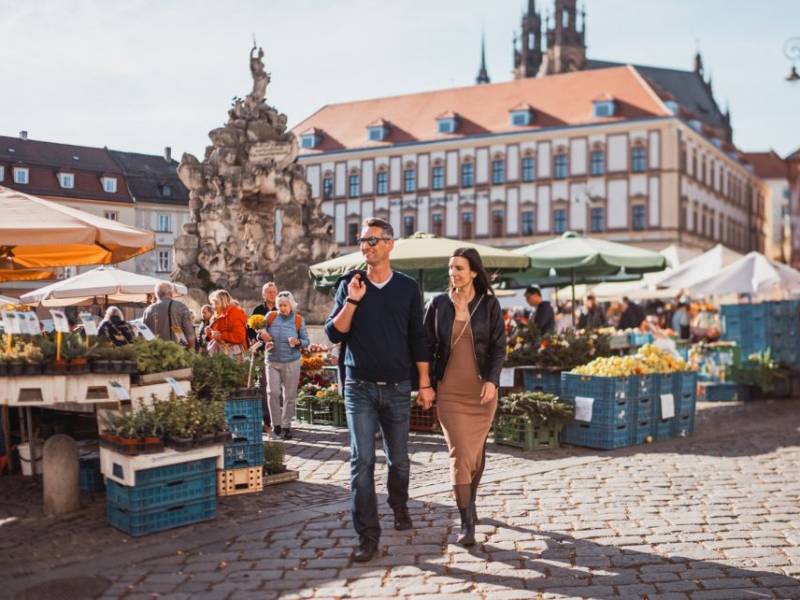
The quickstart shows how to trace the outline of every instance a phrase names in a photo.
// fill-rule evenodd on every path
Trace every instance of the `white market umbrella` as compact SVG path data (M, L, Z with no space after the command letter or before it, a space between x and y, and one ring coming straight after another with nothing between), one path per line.
M738 294L748 294L752 295L765 294L778 291L785 292L800 291L800 272L782 263L770 260L758 252L750 252L740 260L729 265L713 276L689 288L694 292L711 295Z
M716 275L724 268L742 258L742 255L720 244L718 244L708 251L685 262L668 276L660 280L657 285L662 288L687 289L693 289L694 285Z
M24 303L48 306L64 306L90 304L129 303L143 303L148 301L148 296L153 294L155 285L165 280L130 272L111 267L102 266L70 278L59 281L21 296L20 301ZM187 294L187 288L183 284L173 283L178 295Z

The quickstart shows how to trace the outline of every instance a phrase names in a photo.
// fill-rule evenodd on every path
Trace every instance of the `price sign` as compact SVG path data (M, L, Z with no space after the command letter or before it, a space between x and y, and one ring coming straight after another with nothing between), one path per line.
M575 396L575 421L591 422L592 418L594 398Z
M122 384L114 380L109 381L109 385L112 391L119 401L124 401L131 399L128 391Z
M27 312L23 313L25 321L27 328L27 332L31 335L37 335L41 334L41 326L39 320L37 316L34 312Z
M50 310L52 316L55 328L55 331L63 333L69 333L70 331L69 322L64 312L59 310Z
M14 311L1 311L0 314L2 316L4 332L14 335L22 333L21 324L18 318L18 313Z
M129 322L138 334L142 336L145 340L149 341L155 339L155 336L146 324L144 324L143 320L140 319Z
M79 317L83 325L85 331L87 335L95 336L99 333L93 316L89 313L84 312L79 314Z
M673 394L668 393L668 394L660 394L661 404L661 415L662 419L674 418L675 414L674 403L674 399Z
M165 377L165 381L169 384L177 396L183 396L187 393L183 388L179 382L172 377Z
M514 378L515 368L502 368L501 370L499 383L500 387L514 387Z

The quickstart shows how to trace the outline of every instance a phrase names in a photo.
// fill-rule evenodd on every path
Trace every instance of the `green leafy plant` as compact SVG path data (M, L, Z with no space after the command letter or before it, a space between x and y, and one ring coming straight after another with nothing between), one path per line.
M311 397L319 401L343 403L345 399L339 394L338 387L335 383L328 385L320 385L312 383L307 383L300 388L299 393L300 396Z
M285 458L285 447L283 443L278 441L264 441L264 469L269 473L278 473L285 470L284 464Z
M772 359L771 350L767 349L763 352L750 355L747 360L740 365L731 367L730 376L733 381L739 384L753 386L766 393L772 392L781 385L788 385L791 371Z
M585 364L598 357L611 355L609 336L595 331L588 331L578 334L572 328L563 332L542 335L534 324L531 322L518 328L511 340L506 359L506 366L531 366L556 370L569 370L577 366Z
M85 343L79 333L74 332L74 333L65 334L62 339L61 352L62 357L66 360L74 360L86 357L91 347Z
M140 374L145 374L169 371L187 368L192 365L192 353L175 342L163 340L157 338L149 341L142 338L137 338L132 345L137 361L137 369ZM121 352L132 352L125 346L120 346Z
M504 395L499 399L498 412L502 414L523 417L538 425L563 425L572 420L574 415L573 407L560 401L556 395L540 392L516 392Z
M231 390L244 386L246 382L248 363L240 362L221 353L208 356L196 356L193 364L192 389L198 398L207 401L217 401L226 400Z

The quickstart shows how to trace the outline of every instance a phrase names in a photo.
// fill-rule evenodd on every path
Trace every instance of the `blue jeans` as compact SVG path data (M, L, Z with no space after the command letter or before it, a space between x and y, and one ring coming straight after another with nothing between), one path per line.
M375 462L375 436L379 427L383 433L384 449L388 465L388 503L394 509L406 506L408 498L410 467L407 444L409 428L411 383L407 381L382 385L365 381L348 379L345 384L344 395L347 420L351 444L351 490L352 512L354 527L360 538L379 539L381 531L379 522L374 478Z

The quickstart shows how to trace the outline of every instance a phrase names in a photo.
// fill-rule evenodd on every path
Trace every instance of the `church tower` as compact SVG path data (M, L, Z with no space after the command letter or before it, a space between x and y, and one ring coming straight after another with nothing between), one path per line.
M577 0L555 0L555 7L552 26L546 30L547 50L539 75L546 75L583 70L586 64L585 26L586 19L585 9L580 12L581 21L579 30L578 19Z
M485 56L485 39L482 35L481 44L481 61L478 74L476 78L476 84L486 84L490 83L490 78L487 70Z
M521 27L520 45L518 49L516 35L513 44L513 62L514 66L513 73L514 78L518 79L536 76L541 66L543 57L542 48L542 23L540 15L536 12L535 0L528 0L527 12L522 16Z

